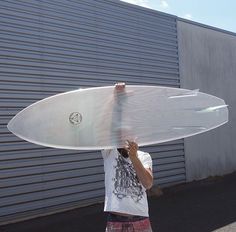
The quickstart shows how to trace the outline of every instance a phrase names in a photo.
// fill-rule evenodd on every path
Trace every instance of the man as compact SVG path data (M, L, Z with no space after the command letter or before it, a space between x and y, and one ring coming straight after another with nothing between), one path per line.
M149 219L148 210L148 206L146 190L152 187L153 182L152 165L152 160L149 154L138 150L138 145L133 141L127 141L127 145L122 148L101 151L104 160L105 182L105 187L106 191L105 200L104 211L108 213L106 232L121 232L125 231L144 232L150 232L152 231ZM122 88L126 88L124 84L116 84L116 91L122 91Z

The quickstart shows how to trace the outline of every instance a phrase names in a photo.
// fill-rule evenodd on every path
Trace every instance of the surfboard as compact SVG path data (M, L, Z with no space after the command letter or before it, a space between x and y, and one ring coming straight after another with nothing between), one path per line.
M223 99L195 90L155 86L127 85L123 91L117 91L114 86L98 87L75 90L55 95L39 101L27 107L17 114L8 124L8 129L17 136L32 143L50 147L67 149L88 150L94 150L107 149L117 147L123 147L127 140L135 140L141 146L161 143L191 136L208 131L224 124L228 121L228 109Z

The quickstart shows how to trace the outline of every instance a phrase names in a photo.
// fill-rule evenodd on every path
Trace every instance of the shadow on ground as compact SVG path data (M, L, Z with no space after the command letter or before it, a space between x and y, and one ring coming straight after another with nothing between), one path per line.
M211 232L230 224L236 222L236 173L221 177L211 178L201 181L181 185L165 189L163 195L159 197L152 197L149 199L150 211L150 217L154 232ZM105 230L105 217L102 204L91 206L53 215L8 225L0 227L0 232L87 232L101 232ZM226 232L236 232L236 231L227 229Z

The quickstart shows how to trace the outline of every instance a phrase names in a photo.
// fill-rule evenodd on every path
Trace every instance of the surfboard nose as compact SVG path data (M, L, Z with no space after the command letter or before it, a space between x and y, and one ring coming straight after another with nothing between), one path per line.
M18 124L17 116L17 115L15 116L9 121L7 125L7 129L12 133L19 137L20 137L20 134L18 130L17 131L17 126L20 122Z
M13 118L8 122L7 127L7 128L10 132L14 133L13 130L14 126L13 128L13 122L14 124L13 119L15 118Z

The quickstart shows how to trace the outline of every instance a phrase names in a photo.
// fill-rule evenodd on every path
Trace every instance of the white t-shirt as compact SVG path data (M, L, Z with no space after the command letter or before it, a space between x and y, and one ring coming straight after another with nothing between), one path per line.
M111 150L103 150L102 155L104 160L105 182L105 191L106 189L105 198L104 211L111 212L116 212L128 214L148 217L148 204L147 199L146 190L138 179L135 171L131 161L129 158L125 158L119 153L117 149L113 149ZM152 160L150 155L139 150L137 153L140 160L145 168L152 168Z

